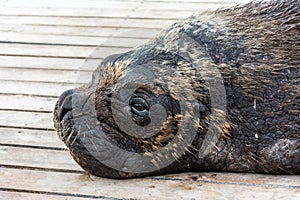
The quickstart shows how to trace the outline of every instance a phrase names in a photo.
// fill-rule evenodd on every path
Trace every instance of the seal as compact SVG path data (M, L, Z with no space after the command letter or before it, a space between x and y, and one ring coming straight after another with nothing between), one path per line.
M231 8L205 12L175 23L149 42L128 52L106 57L94 73L92 80L89 84L63 93L56 104L54 112L54 124L60 138L66 145L74 159L83 169L94 175L112 178L142 177L146 176L191 171L215 171L284 174L300 174L300 18L300 0L279 0L271 1L253 2Z

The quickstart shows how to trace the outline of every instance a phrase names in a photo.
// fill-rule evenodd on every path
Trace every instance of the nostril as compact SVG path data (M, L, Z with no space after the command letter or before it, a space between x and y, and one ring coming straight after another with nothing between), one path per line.
M73 91L71 92L66 91L66 93L63 93L59 100L58 105L58 110L59 108L58 115L58 120L61 122L64 118L64 117L68 112L72 110L72 97Z

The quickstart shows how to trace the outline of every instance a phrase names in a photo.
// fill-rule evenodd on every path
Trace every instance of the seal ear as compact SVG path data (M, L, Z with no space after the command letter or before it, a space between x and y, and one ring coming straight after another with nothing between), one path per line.
M104 71L103 67L108 66L113 66L115 63L117 61L124 57L124 56L128 54L126 53L122 53L118 54L114 54L107 57L103 59L101 63L99 64L97 68L93 73L92 78L91 85L96 84L98 83L100 76L101 78L100 74Z
M103 59L102 64L104 66L108 65L106 64L111 64L113 66L116 61L119 61L124 58L128 56L133 55L131 54L135 51L133 50L126 52L117 54L113 54Z
M108 64L112 64L117 60L119 59L117 58L123 57L123 53L119 54L114 54L107 57L103 59L102 64L102 65L106 66Z

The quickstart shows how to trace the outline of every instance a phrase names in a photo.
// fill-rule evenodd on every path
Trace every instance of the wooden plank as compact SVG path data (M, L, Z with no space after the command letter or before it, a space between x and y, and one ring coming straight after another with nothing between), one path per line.
M36 130L24 129L4 128L0 128L0 132L1 144L13 145L26 146L54 148L65 148L65 146L59 139L57 135L56 131L46 131Z
M15 147L7 146L0 146L0 165L13 166L20 166L18 167L24 166L34 168L56 169L63 170L69 170L84 171L80 167L72 158L68 151L56 150L51 149L51 150L46 149L32 148Z
M9 94L30 95L52 97L57 97L65 91L69 89L72 89L81 85L82 84L75 84L57 83L37 82L31 82L5 81L1 81L0 79L0 93L5 94Z
M126 18L131 15L134 11L134 9L130 8L117 8L119 7L113 8L73 8L67 7L63 8L53 7L39 7L39 10L34 7L3 7L0 11L0 16L6 16L4 15L11 16L51 16L68 17L72 16L83 17L95 17L116 18Z
M41 200L45 199L50 200L85 200L90 198L88 197L75 197L74 195L70 194L51 194L47 193L39 194L41 193L36 193L33 191L1 191L0 189L0 199L6 200L4 199L11 200Z
M48 69L57 69L78 70L84 61L84 59L77 59L51 58L37 57L33 57L27 56L29 57L21 56L0 56L0 67L10 67L27 68Z
M258 187L259 184L262 187L284 188L297 189L300 191L300 184L299 180L300 176L296 175L292 176L284 175L279 176L259 174L246 174L241 173L237 174L223 173L193 173L171 174L162 176L146 178L148 179L161 180L183 181L192 180L200 182L210 183L214 182L226 184L237 185L245 185L253 187ZM20 166L35 168L55 169L68 170L75 170L82 171L77 164L71 157L67 151L56 150L38 149L17 147L5 146L0 146L1 165L16 166L22 167Z
M9 127L17 127L30 128L34 128L46 130L52 130L54 129L52 119L53 117L51 113L45 113L29 112L11 111L7 111L1 110L0 113L0 126Z
M53 111L54 106L57 100L57 98L47 97L27 96L19 95L8 95L0 94L0 102L1 102L0 106L0 110L6 109L7 110L18 110L37 111L43 111L48 112Z
M90 60L71 58L54 58L41 57L19 56L0 56L0 67L5 67L6 68L10 67L19 68L24 68L45 69L70 70L93 70L101 63L102 59L96 60ZM84 62L88 60L88 63Z
M249 2L249 0L234 0L228 1L224 0L216 1L178 1L174 0L166 1L160 1L156 0L150 1L131 1L127 2L117 1L98 1L88 0L83 3L82 1L78 0L72 1L72 3L66 2L63 3L58 0L53 0L50 2L41 2L41 0L31 0L30 3L25 3L19 0L10 0L4 5L7 7L45 7L68 8L106 8L129 9L144 8L160 10L189 10L196 11L202 9L207 5L214 6L232 4L240 3Z
M126 38L108 37L95 37L71 36L49 35L50 34L41 35L24 33L4 32L0 32L0 43L4 42L5 43L9 42L10 43L26 43L31 44L29 43L46 44L58 44L80 46L92 46L96 47L99 46L122 47L131 48L145 43L149 40L147 39Z
M5 7L59 7L80 8L127 8L132 9L139 5L141 1L132 1L132 0L128 2L117 1L101 0L103 1L92 0L88 0L84 1L80 0L66 1L62 2L58 0L54 0L50 2L46 2L41 0L32 0L29 2L25 3L24 1L20 0L9 0L4 3Z
M190 16L195 13L200 13L206 10L211 8L213 6L214 8L218 8L220 6L218 5L214 5L208 6L207 4L203 4L203 7L200 8L195 11L179 10L173 11L175 10L170 11L166 10L158 10L154 8L152 9L147 8L149 7L143 8L137 8L129 17L129 18L136 19L148 19L146 18L153 19L165 19L174 20L178 21L178 20L186 18Z
M2 16L0 19L0 24L26 24L47 25L66 26L70 26L97 27L101 28L102 27L112 27L135 28L161 28L166 27L176 20L168 20L146 19L124 19L102 18L94 18L72 17L66 17L62 18L60 17L26 16L21 17L15 16Z
M146 19L144 18L153 19L162 19L160 20L168 19L172 19L176 20L184 18L189 16L194 13L193 11L177 10L176 12L167 10L161 11L162 10L150 9L146 8L146 9L137 8L135 9L127 8L129 9L115 8L67 8L41 7L38 9L27 7L5 7L0 10L0 16L47 16L74 17L72 16L83 17L91 17L96 18L94 17L107 18L115 18ZM212 4L206 3L199 9L195 12L200 12L209 9L213 8L217 8L225 3L216 4Z
M130 9L114 8L66 8L42 7L38 9L27 7L3 7L0 11L0 15L5 16L5 15L10 16L53 16L68 17L72 16L83 17L89 17L122 18L137 18L164 19L180 19L188 16L193 13L190 11L180 11L175 12L167 10L163 12L155 10L143 9L136 9L128 8ZM205 4L202 10L205 10L207 4Z
M129 198L140 199L215 199L239 199L299 199L300 195L300 191L298 187L275 187L271 184L250 184L238 182L234 183L218 181L218 177L223 175L218 173L214 181L196 180L198 181L188 180L181 180L171 179L167 180L159 179L140 179L116 180L93 177L91 179L84 175L67 173L40 171L10 169L2 168L1 173L0 185L4 188L12 188L21 190L64 193L70 193L80 195L88 195L95 198L116 198L125 199ZM274 180L274 182L285 182L291 179L285 176L268 178L265 182L269 183ZM238 180L242 174L230 174L233 178ZM249 177L247 178L255 181L256 175L242 175ZM202 173L198 173L198 175L208 177L212 176L212 174ZM26 181L15 181L16 176L21 180ZM265 178L265 176L260 177Z
M43 57L76 58L87 58L85 57L101 59L106 57L112 54L126 52L132 48L126 48L104 47L92 47L72 46L50 45L43 45L21 44L1 44L0 54L5 56L9 55L24 56L34 56Z
M206 0L144 0L144 2L179 2L183 3L184 2L190 3L194 2L193 3L197 2L198 3L213 3L217 4L222 3L244 3L252 1L250 0L209 0L209 2Z
M78 83L82 84L87 83L92 79L92 72L90 71L69 71L41 69L30 69L22 68L24 69L16 68L0 68L0 80L11 80L24 81L41 82L46 81L50 83L52 82L57 83Z
M183 11L187 11L191 12L198 13L204 10L213 10L217 9L221 7L229 7L233 5L235 5L235 3L217 2L219 3L209 3L209 1L205 2L183 2L175 1L171 3L169 2L152 1L150 2L145 2L138 7L137 12L139 8L140 9L143 9L158 10L162 12L165 10L169 10L178 11L178 10Z
M75 27L69 26L65 27L52 25L43 25L42 28L38 25L7 24L3 24L0 26L0 30L4 31L13 32L18 32L36 34L45 34L58 35L79 36L106 37L110 37L114 36L132 38L144 38L146 39L154 37L158 33L160 29L151 29L121 28L117 27L113 28L105 27Z

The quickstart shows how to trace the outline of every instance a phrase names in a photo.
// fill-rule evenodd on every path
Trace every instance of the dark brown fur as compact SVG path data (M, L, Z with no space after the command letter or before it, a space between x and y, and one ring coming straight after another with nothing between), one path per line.
M86 170L96 175L115 178L134 177L185 171L220 171L251 172L285 174L300 174L300 168L300 0L282 0L269 2L255 2L229 9L221 9L214 12L209 11L176 23L162 33L152 41L127 53L106 59L95 73L92 84L71 92L64 93L57 104L54 116L55 125L61 138L67 145L76 161ZM150 100L163 105L168 111L168 117L157 135L145 139L129 136L119 128L112 114L111 105L111 100L114 89L119 83L135 66L154 62L168 69L176 69L179 79L171 78L168 84L179 80L178 84L190 83L196 93L196 98L200 107L200 116L197 135L195 139L184 155L174 155L176 161L167 167L148 173L128 173L110 168L103 164L88 152L77 137L79 130L75 128L71 109L66 109L73 102L65 101L66 97L74 96L78 93L83 93L86 100L90 94L97 94L94 101L98 122L113 144L129 151L147 154L162 148L175 137L177 132L181 125L181 115L178 102L183 101L174 95L171 87L166 90L154 85L150 85L140 88L140 93L145 92L150 96ZM203 158L198 158L198 151L205 138L209 125L212 119L211 100L209 96L210 89L201 75L202 70L207 70L201 66L193 66L189 60L178 54L178 39L179 35L188 35L201 49L190 54L201 57L203 65L208 64L218 69L224 82L226 93L227 112L217 111L216 122L210 126L215 126L222 137L213 145L213 149ZM191 50L192 44L187 44L186 50ZM85 137L90 137L84 131Z

